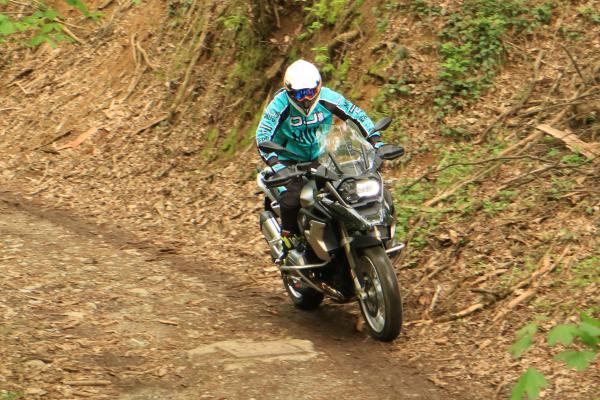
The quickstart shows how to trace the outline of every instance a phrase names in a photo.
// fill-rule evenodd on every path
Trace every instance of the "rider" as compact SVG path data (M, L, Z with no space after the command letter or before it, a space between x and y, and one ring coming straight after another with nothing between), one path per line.
M351 120L370 143L376 148L383 146L379 132L373 133L374 125L365 112L329 88L323 87L319 70L312 64L303 60L298 60L287 68L284 79L284 88L280 89L266 109L256 133L257 143L269 140L281 145L301 156L299 162L311 162L317 164L319 148L315 142L315 129L321 125L332 125L333 114L344 121ZM286 254L294 247L300 233L297 218L300 207L300 196L303 183L301 179L295 179L284 187L279 187L282 234ZM295 159L287 158L283 153L278 157L275 153L267 154L259 150L262 158L275 172L298 163Z

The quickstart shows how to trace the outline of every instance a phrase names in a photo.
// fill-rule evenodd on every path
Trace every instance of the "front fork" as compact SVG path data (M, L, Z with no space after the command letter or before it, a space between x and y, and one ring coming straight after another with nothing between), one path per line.
M363 301L366 300L367 296L365 292L361 286L357 276L356 270L358 265L358 259L356 253L349 244L352 242L353 238L349 236L345 226L343 222L340 223L341 229L341 243L344 248L348 260L350 265L350 270L354 283L356 296Z

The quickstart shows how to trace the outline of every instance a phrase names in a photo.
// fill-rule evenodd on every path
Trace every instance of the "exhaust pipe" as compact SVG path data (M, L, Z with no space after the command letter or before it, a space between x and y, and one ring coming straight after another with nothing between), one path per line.
M265 211L260 213L260 228L268 244L270 250L270 254L273 261L280 260L284 254L283 249L283 244L281 236L281 228L273 212Z

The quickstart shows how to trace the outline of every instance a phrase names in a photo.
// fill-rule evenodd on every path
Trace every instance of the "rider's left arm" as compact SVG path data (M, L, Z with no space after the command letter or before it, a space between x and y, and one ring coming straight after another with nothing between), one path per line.
M364 111L346 99L340 94L328 88L323 88L321 94L320 101L322 105L335 115L344 121L351 120L359 129L365 138L373 145L381 141L381 136L379 132L373 132L374 128L374 124L373 122Z

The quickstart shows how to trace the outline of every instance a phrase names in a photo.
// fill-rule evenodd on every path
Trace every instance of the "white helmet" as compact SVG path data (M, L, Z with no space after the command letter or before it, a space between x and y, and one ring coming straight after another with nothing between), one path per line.
M292 105L306 116L309 116L318 101L321 89L321 77L317 68L312 64L303 60L299 60L288 67L284 77L284 85Z

